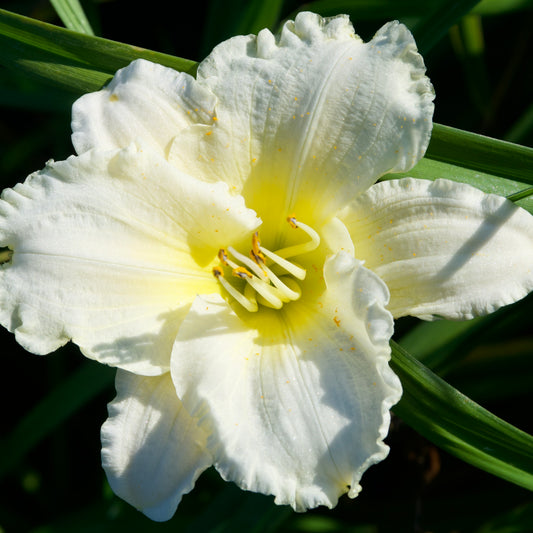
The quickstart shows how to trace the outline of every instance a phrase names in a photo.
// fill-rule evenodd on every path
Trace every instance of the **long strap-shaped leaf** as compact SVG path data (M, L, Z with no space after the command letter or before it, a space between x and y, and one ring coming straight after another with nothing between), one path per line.
M533 491L533 437L523 432L492 414L462 394L435 374L405 351L402 347L393 342L392 347L393 356L391 365L402 381L404 391L401 402L392 410L408 424L420 433L446 451L475 466Z
M426 154L428 158L444 162L456 164L458 161L464 167L508 178L513 178L528 184L533 184L533 149L446 126L435 124L432 135L431 141Z
M121 43L75 32L0 9L0 63L71 91L81 94L99 89L112 77L115 72L137 58L144 58L185 72L194 72L196 68L195 62Z
M90 35L94 35L94 32L84 12L79 0L49 0L66 27L73 30Z

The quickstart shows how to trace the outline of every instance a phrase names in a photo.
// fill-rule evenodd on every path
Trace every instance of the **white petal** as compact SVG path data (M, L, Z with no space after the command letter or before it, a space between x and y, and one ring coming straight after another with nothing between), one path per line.
M368 187L383 173L410 169L423 154L428 144L432 125L433 91L412 37L406 27L396 22L385 25L368 44L356 37L346 15L326 20L311 13L300 13L294 22L288 21L277 39L265 29L257 36L235 37L218 45L199 67L198 79L218 96L217 120L213 128L198 128L177 137L170 156L178 166L195 175L220 177L243 192L250 206L259 212L261 204L272 206L272 211L299 212L311 206L321 216L333 213L337 207Z
M533 289L533 217L527 212L501 197L484 193L470 186L446 180L428 181L407 178L378 183L354 202L341 217L349 229L353 239L357 257L365 260L365 265L377 273L387 284L391 292L390 310L395 316L412 315L427 319L438 316L454 319L466 319L495 311L499 307L520 299Z
M384 308L389 292L379 279L346 253L340 253L328 261L324 270L327 291L311 305L294 302L277 311L265 309L238 317L219 296L197 298L181 327L173 350L171 370L176 389L186 408L209 434L208 447L213 454L215 466L224 478L233 481L245 489L275 495L277 504L288 504L300 511L320 505L334 506L339 496L347 492L354 498L360 490L359 481L366 468L384 458L389 450L383 443L389 425L389 409L401 396L400 382L387 365L390 350L388 343L392 330L392 317Z
M90 152L63 162L52 163L14 188L5 190L0 203L0 246L8 246L14 251L12 260L0 268L0 320L26 349L35 353L48 353L71 339L91 358L141 374L158 374L168 369L171 349L179 324L196 294L215 292L218 286L209 266L221 246L251 233L260 224L253 211L246 209L241 198L229 195L226 184L207 184L180 173L163 159L132 147L121 151L105 153Z
M74 103L72 114L72 141L78 155L93 148L102 149L126 148L131 142L141 140L145 145L165 156L169 143L178 132L194 123L211 123L216 98L209 91L202 87L189 75L145 60L139 59L117 72L112 80L104 89L83 96Z
M154 520L163 521L172 517L183 495L191 491L199 475L213 463L206 449L207 436L197 425L197 421L189 415L177 397L169 374L155 377L144 377L118 370L116 381L117 397L108 405L109 417L102 427L102 464L111 487L116 494Z

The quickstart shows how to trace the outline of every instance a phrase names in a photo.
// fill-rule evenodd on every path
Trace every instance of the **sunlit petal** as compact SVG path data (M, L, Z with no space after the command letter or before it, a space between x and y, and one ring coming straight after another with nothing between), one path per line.
M454 319L463 319L492 312L523 297L533 289L533 219L530 214L501 197L484 193L470 186L445 180L429 181L425 180L403 179L378 183L354 202L342 217L352 235L357 256L386 282L391 292L390 310L395 316L412 315L427 319L438 316Z
M407 170L415 164L425 151L432 127L433 91L411 34L404 26L395 22L385 25L370 42L365 44L355 34L347 16L324 19L311 13L303 13L286 23L278 39L265 29L256 36L235 37L217 46L199 68L198 79L216 94L219 100L216 109L217 120L213 127L199 127L179 135L172 148L171 159L191 173L223 179L243 192L250 207L257 209L266 204L283 212L303 212L312 207L317 218L329 216L339 205L365 189L386 172Z
M197 426L197 422L186 411L177 397L169 374L155 377L144 377L118 370L116 382L117 396L108 406L109 417L102 427L102 463L112 489L119 496L154 520L168 520L174 513L183 495L191 491L198 476L213 463L206 449L206 434Z
M78 154L95 148L104 150L127 147L132 141L141 141L159 154L166 155L170 141L178 132L192 124L201 123L208 124L212 122L213 110L216 99L213 94L201 86L191 76L160 65L139 59L117 72L110 83L100 91L86 94L75 102L72 112L72 141Z
M333 506L341 494L348 492L352 498L358 494L361 475L372 464L384 458L388 450L382 441L388 431L390 407L398 401L401 391L399 381L387 365L390 351L388 341L392 332L392 316L384 309L389 292L379 279L346 253L340 253L326 263L324 273L327 290L313 305L293 303L278 311L266 310L259 315L239 317L218 297L198 297L181 327L173 351L171 369L178 394L189 412L200 419L200 426L209 433L208 448L213 453L215 465L224 478L235 481L242 488L276 495L276 503L289 504L299 511L320 505Z
M227 185L202 183L177 171L160 157L132 147L121 151L105 153L92 152L57 163L51 163L42 171L30 176L25 183L4 191L0 205L0 246L9 246L13 251L11 262L2 265L0 272L0 318L3 325L15 333L19 342L33 353L48 353L71 339L90 357L143 374L157 374L168 368L171 348L181 319L196 295L219 289L207 263L215 258L219 247L229 239L240 239L260 224L253 211L246 209L241 198L228 195Z

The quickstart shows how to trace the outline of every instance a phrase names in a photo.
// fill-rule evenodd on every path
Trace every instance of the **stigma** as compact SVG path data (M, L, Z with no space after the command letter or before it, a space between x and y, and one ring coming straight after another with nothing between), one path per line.
M281 309L285 303L297 300L301 297L302 292L297 280L305 280L306 270L288 259L317 249L321 241L318 233L309 226L299 221L293 216L288 216L287 221L293 229L300 229L310 238L302 243L271 251L261 245L259 233L255 232L252 237L252 246L248 256L241 253L230 246L225 249L219 249L218 256L221 266L213 267L213 274L228 294L247 310L251 312L257 312L260 305L276 309ZM231 276L245 282L242 292L225 278L225 270L231 269Z

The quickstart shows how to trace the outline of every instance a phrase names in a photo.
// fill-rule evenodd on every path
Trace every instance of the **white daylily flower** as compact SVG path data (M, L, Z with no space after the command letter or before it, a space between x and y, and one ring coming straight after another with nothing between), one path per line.
M533 287L533 217L503 199L460 184L407 179L374 184L382 174L409 170L425 152L431 132L434 93L409 31L399 23L386 24L366 45L357 37L345 15L327 20L306 12L286 24L277 40L267 29L254 36L232 38L218 46L199 67L197 79L139 59L118 73L106 88L78 99L73 108L73 140L78 156L48 166L5 194L0 205L0 243L14 252L0 272L0 320L30 352L47 353L71 339L89 357L118 367L116 396L102 430L104 468L115 492L155 520L167 520L203 470L213 463L222 476L246 489L275 495L275 502L303 510L320 505L333 506L343 492L355 498L363 471L385 457L390 407L399 400L402 387L388 365L394 316L466 318L488 312L525 296Z

